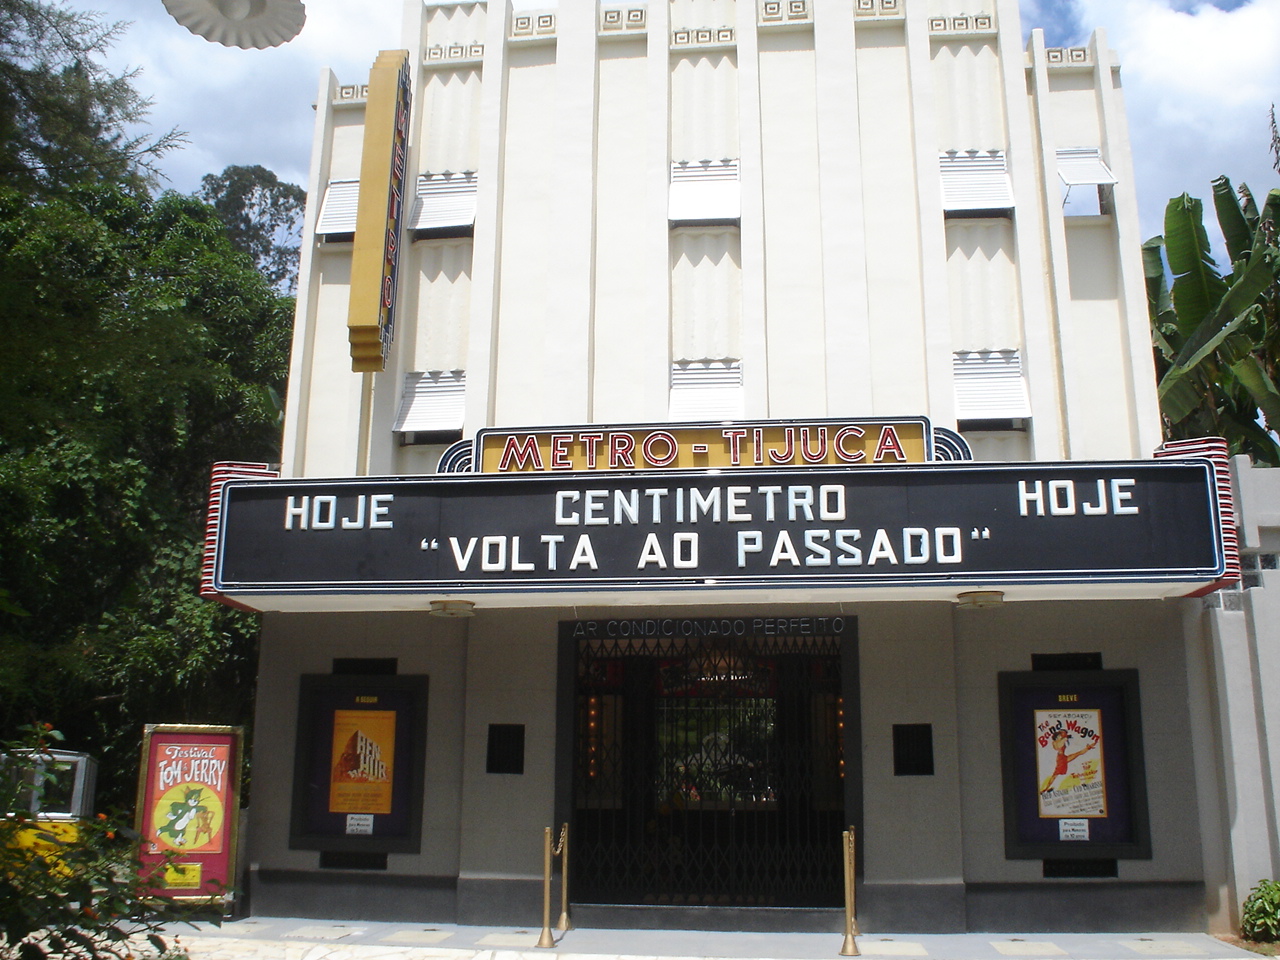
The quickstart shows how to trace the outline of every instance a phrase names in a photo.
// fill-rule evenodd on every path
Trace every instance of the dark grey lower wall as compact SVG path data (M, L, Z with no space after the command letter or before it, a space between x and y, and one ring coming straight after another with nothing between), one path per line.
M1082 932L1205 931L1207 924L1204 884L1193 882L1050 882L1014 884L859 884L857 899L857 924L862 935L961 932L1059 933ZM258 870L250 870L248 910L262 916L540 927L542 919L542 885L536 880L419 877L360 871ZM607 928L817 932L840 933L843 929L843 911L825 909L631 906L576 904L572 910L573 923L580 927ZM559 917L559 886L552 893L552 924Z
M1053 881L1034 884L969 884L966 888L967 929L977 932L1083 932L1206 931L1205 885L1201 882L1070 882Z
M255 915L327 919L449 923L457 921L457 880L451 877L404 876L371 871L317 871L252 869L249 873L249 908Z
M543 905L542 880L458 878L457 883L457 923L466 925L531 926L541 929ZM558 886L553 886L551 904L553 926L559 917L560 895Z
M844 915L842 910L762 907L756 908L587 904L578 904L573 906L572 917L575 926L584 928L694 930L764 932L813 932L838 934L843 932Z
M965 889L964 884L887 884L866 883L858 885L856 901L856 917L859 931L864 934L887 933L940 933L965 931L966 926Z

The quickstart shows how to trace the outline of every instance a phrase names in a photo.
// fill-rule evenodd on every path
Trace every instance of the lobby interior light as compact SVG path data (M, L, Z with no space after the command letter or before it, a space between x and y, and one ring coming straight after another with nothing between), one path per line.
M296 37L305 23L305 9L301 0L163 0L165 7L172 17L194 34L219 43L244 49L260 49L278 46Z
M961 609L982 609L1001 605L1004 601L1004 592L997 590L979 590L965 592L958 594L956 600L957 607Z
M466 618L474 616L475 603L467 600L431 600L428 613L433 616L449 618Z

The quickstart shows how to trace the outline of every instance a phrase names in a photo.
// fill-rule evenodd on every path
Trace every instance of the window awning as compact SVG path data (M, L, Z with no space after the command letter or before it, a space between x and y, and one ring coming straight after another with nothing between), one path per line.
M1117 178L1102 159L1100 148L1094 147L1085 148L1066 148L1057 150L1058 176L1067 187L1079 185L1106 185L1118 183Z
M476 214L478 177L474 170L460 173L424 174L417 178L415 199L408 222L409 230L426 230L473 226Z
M1012 208L1014 204L1012 187L1007 171L1006 157L1003 151L950 151L940 154L939 161L944 211L988 210Z
M405 378L404 388L393 431L399 433L440 431L458 431L462 429L465 410L465 371L409 372Z
M327 184L316 229L316 234L354 234L356 227L359 185L359 180L333 180Z
M673 364L671 372L669 419L673 421L717 421L742 419L745 415L745 401L743 389L741 362L737 360L707 360L703 361L683 361Z
M738 221L741 215L741 197L738 159L727 159L717 161L673 162L671 166L668 218L674 224Z
M958 420L996 420L1029 418L1031 414L1029 395L1023 375L1020 355L1017 350L957 352L952 359Z

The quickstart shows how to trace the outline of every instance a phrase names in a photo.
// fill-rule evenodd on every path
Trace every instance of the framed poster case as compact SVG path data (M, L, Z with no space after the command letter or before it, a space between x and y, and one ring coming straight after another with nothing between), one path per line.
M135 819L140 839L140 858L153 879L152 894L175 899L230 900L236 874L239 834L239 806L243 745L243 728L230 726L149 724L144 727Z
M1151 849L1142 740L1138 676L1137 670L1001 672L999 688L1006 858L1011 859L1150 859Z
M427 676L383 675L307 675L301 676L289 848L360 853L419 853L424 780L428 682Z

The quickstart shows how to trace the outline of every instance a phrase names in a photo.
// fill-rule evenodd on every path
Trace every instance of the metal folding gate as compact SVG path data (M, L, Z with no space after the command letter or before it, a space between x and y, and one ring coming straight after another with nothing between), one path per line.
M800 906L839 906L842 880L839 840L844 820L840 641L836 636L802 637L720 637L579 641L577 655L574 792L574 899L583 902L629 904Z

